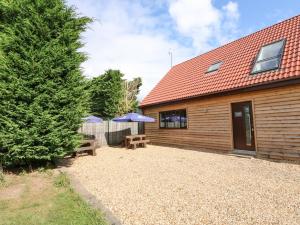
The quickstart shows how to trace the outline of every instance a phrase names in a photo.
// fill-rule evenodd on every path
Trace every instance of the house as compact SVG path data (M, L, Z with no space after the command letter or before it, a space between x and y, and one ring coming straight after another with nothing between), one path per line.
M171 145L183 148L226 153L236 152L255 155L259 157L265 157L283 159L300 159L300 15L294 17L261 30L174 66L144 99L140 106L145 115L156 118L156 123L145 125L145 132L154 144L163 145Z

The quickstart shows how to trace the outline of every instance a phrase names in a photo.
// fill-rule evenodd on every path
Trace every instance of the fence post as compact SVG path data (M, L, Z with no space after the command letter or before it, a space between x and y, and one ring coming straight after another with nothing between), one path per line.
M106 136L108 136L107 141L107 145L110 145L110 120L107 121L108 123L107 129L108 127L107 132L108 135Z

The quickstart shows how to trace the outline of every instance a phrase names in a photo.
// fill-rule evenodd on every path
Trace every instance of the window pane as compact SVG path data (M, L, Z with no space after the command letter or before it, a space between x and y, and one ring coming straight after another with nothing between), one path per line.
M161 128L165 128L165 121L166 121L165 117L165 113L160 113L160 126Z
M259 54L257 61L258 61L270 58L279 56L281 54L281 50L283 46L283 41L281 41L262 47L262 48Z
M168 127L172 127L171 120L171 119L170 115L166 112L165 111L166 116L165 117L166 125L167 129Z
M260 62L257 62L253 68L252 72L254 73L257 72L269 70L278 68L279 66L279 58L275 58L273 59Z
M165 119L166 117L166 127L169 128L174 128L173 117L174 112L172 111L168 111L170 112L165 112L166 116Z
M218 70L222 63L223 62L219 62L214 64L213 64L208 68L207 72L211 72L217 70Z
M186 110L181 110L180 115L180 124L181 128L186 128L187 126L187 125Z
M252 130L251 123L251 118L249 105L246 105L242 108L244 108L244 112L245 116L244 115L244 120L246 131L246 145L247 145L251 146L252 144L252 132L251 128Z
M178 115L177 111L171 111L168 116L168 120L167 127L172 128L179 128L180 126L180 117Z

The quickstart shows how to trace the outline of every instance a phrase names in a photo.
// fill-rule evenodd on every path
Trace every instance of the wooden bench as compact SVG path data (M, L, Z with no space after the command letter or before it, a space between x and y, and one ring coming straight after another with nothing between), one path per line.
M146 146L148 142L149 144L150 140L131 140L133 141L129 141L127 148L129 148L131 146L134 148L132 149L136 149L137 146L147 147Z
M88 154L90 153L94 156L96 156L96 142L93 138L93 140L82 140L81 143L80 147L75 149L75 157L79 157L77 156L81 153L87 152Z

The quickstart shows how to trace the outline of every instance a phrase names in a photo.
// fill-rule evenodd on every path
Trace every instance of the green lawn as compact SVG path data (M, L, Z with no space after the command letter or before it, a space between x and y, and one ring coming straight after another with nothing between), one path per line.
M45 225L65 225L91 225L95 224L99 225L106 224L101 213L91 208L70 188L68 179L65 174L54 175L51 173L40 173L36 172L31 174L18 175L5 175L5 181L0 181L0 224L7 225Z

